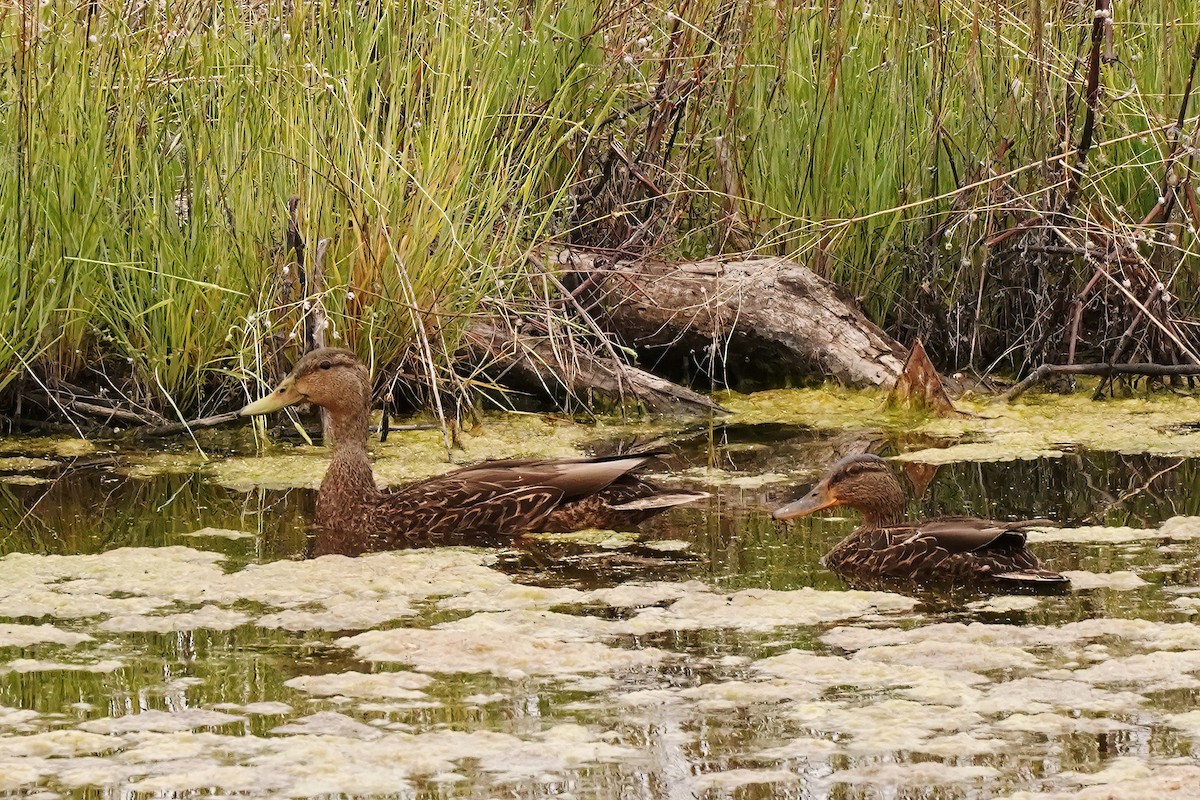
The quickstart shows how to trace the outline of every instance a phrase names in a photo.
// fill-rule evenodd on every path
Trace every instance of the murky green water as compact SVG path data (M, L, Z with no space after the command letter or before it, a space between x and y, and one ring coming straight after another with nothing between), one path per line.
M585 427L536 418L494 423L468 436L459 459L608 448L660 439L674 453L662 480L714 492L708 506L673 510L636 533L535 536L501 547L444 546L360 557L306 559L311 493L309 487L323 469L319 451L276 444L261 456L245 428L203 440L212 462L204 463L186 441L153 452L110 442L90 447L11 439L0 443L0 551L0 797L231 796L907 798L1200 796L1200 460L1195 459L1200 404L1190 399L1108 404L1109 437L1076 401L1032 401L1017 414L951 424L880 417L873 397L775 393L744 400L732 422L715 428ZM863 448L894 457L920 491L912 512L1054 518L1068 527L1039 534L1034 546L1051 567L1071 573L1076 589L1058 597L915 596L851 590L817 559L856 524L850 517L775 524L765 512L790 499L837 455ZM380 450L382 473L403 477L436 468L436 434L397 434ZM913 464L988 446L1015 460Z

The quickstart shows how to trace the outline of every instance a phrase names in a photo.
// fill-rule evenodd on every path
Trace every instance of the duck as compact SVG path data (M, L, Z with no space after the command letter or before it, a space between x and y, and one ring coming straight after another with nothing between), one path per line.
M849 454L832 465L808 494L773 511L775 520L790 520L829 508L846 505L862 513L862 525L831 549L822 560L826 567L843 576L864 583L906 582L951 585L968 585L1051 590L1069 587L1069 578L1044 567L1038 557L1026 547L1027 528L1053 524L1046 520L999 521L968 517L944 517L913 522L905 521L906 494L886 461L874 454Z
M629 528L664 510L709 497L705 492L667 492L638 476L638 472L662 456L661 452L563 459L518 459L485 461L385 491L376 487L367 447L372 391L370 372L351 350L340 348L319 348L304 355L272 392L239 410L242 418L268 414L305 401L328 411L333 441L330 463L317 493L314 524L318 531L334 531L359 543L358 551L410 546L413 539L450 535L515 536L532 532L567 532L590 528Z

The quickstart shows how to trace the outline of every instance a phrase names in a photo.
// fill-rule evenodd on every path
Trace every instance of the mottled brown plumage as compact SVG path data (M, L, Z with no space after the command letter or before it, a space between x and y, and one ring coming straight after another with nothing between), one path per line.
M852 578L871 583L888 580L957 585L990 583L1016 586L1065 587L1068 579L1043 567L1037 557L1026 548L1025 528L1040 521L1001 522L970 517L947 517L910 523L904 521L905 494L884 459L861 453L836 462L808 495L773 512L776 519L789 519L843 504L863 512L863 524L826 554L824 562L831 570Z
M334 443L331 462L318 492L315 523L321 529L338 532L337 541L357 544L342 550L406 545L410 539L466 534L485 536L512 535L535 531L568 531L591 527L629 527L662 510L708 496L697 492L666 493L633 474L656 457L652 454L555 460L512 460L484 462L387 491L376 488L367 451L370 398L370 374L349 350L325 348L306 354L273 393L241 410L242 415L264 414L304 400L326 408L331 418Z

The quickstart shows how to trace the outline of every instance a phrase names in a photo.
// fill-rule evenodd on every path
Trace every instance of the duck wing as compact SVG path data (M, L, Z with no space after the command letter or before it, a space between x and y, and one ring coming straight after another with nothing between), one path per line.
M405 486L384 494L376 508L375 527L393 534L413 535L473 532L483 534L517 534L540 529L552 514L561 508L595 497L598 503L608 487L632 480L631 474L658 455L652 453L627 456L554 460L512 460L484 462Z
M1038 519L1013 521L1000 521L969 517L944 517L927 520L913 525L909 529L922 536L931 538L940 546L952 554L993 549L1023 548L1026 541L1025 529L1030 527L1052 525L1051 521Z
M547 460L502 460L481 462L423 482L421 484L435 484L445 480L454 480L472 483L504 492L523 487L542 487L555 490L566 500L595 494L623 476L640 469L661 454L655 453L591 458Z

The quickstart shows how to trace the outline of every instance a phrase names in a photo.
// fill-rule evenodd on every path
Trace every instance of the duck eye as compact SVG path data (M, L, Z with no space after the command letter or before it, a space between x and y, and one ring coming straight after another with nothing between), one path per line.
M327 370L331 369L332 365L330 361L324 361L319 365L321 370Z

